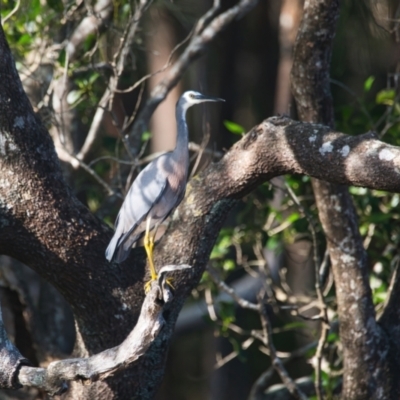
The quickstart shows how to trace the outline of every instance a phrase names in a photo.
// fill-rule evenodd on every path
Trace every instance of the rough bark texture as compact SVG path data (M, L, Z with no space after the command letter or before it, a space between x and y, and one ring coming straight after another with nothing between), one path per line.
M19 383L17 378L19 369L24 365L29 365L29 361L19 353L18 349L9 341L7 334L4 328L1 310L0 313L0 363L1 367L0 372L0 387L8 389L16 389L21 387L21 384Z
M173 298L170 288L166 282L166 273L178 269L190 268L190 266L165 266L159 272L158 282L153 284L144 301L138 321L125 340L118 346L107 349L90 357L61 360L52 362L45 368L37 368L26 366L22 366L18 369L14 380L25 386L40 388L52 396L65 392L68 388L68 381L92 382L96 380L103 380L107 377L114 375L118 372L124 370L144 355L163 327L165 322L163 316L164 308ZM15 355L15 350L9 353ZM3 328L1 319L1 328Z
M342 399L374 399L398 397L399 387L388 372L390 363L388 359L388 339L376 322L368 276L367 259L359 231L355 209L347 188L314 179L312 182L321 222L326 235L336 287L341 339L343 345L344 369ZM332 46L339 10L339 0L310 0L305 3L304 14L296 42L292 80L292 86L299 115L303 121L322 123L334 127L334 122L332 100L330 92L329 73ZM330 144L325 143L325 150L330 154ZM381 153L381 159L385 159L385 155ZM344 153L348 152L343 148Z

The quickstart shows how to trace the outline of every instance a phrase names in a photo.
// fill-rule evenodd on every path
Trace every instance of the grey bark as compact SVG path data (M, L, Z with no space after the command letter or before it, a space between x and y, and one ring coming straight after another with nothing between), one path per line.
M391 364L387 353L389 349L388 338L377 323L369 284L367 258L359 231L356 212L347 188L329 183L325 179L312 181L320 219L326 236L336 288L341 342L343 346L344 367L342 399L378 399L399 397L399 384L392 374L388 374ZM339 10L339 0L309 0L305 4L303 17L296 41L292 79L292 87L299 115L303 121L323 123L333 127L334 123L332 100L330 91L329 72L332 47ZM331 146L325 145L325 150L329 150ZM381 161L385 158L381 152Z
M166 282L166 273L191 267L183 264L182 266L165 266L159 272L158 282L153 283L150 291L144 300L139 318L135 326L124 341L119 345L86 358L69 359L51 362L46 368L38 368L23 366L16 370L16 381L22 385L36 387L44 390L52 396L65 392L68 388L68 381L91 382L113 376L118 372L127 368L145 354L148 349L162 329L165 323L163 315L166 306L173 298L170 288ZM9 353L15 354L15 351Z
M24 365L29 365L29 361L20 354L18 350L10 341L5 330L3 322L1 310L0 312L0 383L0 387L7 389L16 389L22 387L22 386L18 380L18 373L20 368Z

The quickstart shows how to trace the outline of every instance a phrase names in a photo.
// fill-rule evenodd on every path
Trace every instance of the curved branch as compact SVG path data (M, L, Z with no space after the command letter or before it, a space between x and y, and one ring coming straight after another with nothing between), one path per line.
M342 185L353 185L396 192L400 192L400 147L389 145L377 139L375 134L369 132L361 135L353 136L343 134L323 125L309 123L297 122L285 117L271 117L255 127L233 146L229 152L217 163L213 164L199 176L205 179L201 183L207 185L207 191L211 191L208 185L220 194L211 197L210 201L214 202L223 197L232 197L239 198L246 194L260 183L273 177L290 173L302 174ZM225 177L223 182L217 179L217 175Z
M20 366L21 356L13 371L14 381L24 386L35 387L44 390L52 396L61 394L68 389L67 381L90 381L103 380L109 376L128 367L144 355L166 323L162 315L166 306L172 299L172 294L166 282L166 273L191 267L187 265L170 265L164 267L160 270L158 283L153 283L152 288L144 300L139 318L134 328L123 342L119 345L87 358L69 359L51 362L47 368L36 368L28 366ZM7 347L6 354L10 358L15 357L16 349ZM7 372L4 357L0 357L0 364L3 375ZM4 384L0 376L0 387L11 387ZM0 326L1 339L5 339L3 333ZM10 343L3 340L1 343ZM1 348L0 355L4 353Z

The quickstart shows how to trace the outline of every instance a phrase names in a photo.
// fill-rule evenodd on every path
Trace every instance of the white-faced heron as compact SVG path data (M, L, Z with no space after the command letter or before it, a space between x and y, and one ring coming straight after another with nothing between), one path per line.
M134 243L144 235L144 245L149 261L151 280L157 280L157 275L153 261L153 251L155 235L158 227L179 204L184 196L187 182L189 162L188 139L188 129L186 121L186 112L188 108L196 104L209 101L225 101L218 98L205 96L195 91L187 91L180 98L176 106L177 140L175 149L162 155L150 163L142 170L133 183L121 207L115 223L115 233L106 250L106 257L108 261L122 262L127 258ZM149 284L146 284L146 289L149 289Z

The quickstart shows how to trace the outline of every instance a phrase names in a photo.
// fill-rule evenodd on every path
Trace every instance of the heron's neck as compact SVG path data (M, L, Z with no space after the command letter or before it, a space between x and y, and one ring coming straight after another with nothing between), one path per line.
M187 108L182 104L179 101L176 108L177 135L177 140L175 150L180 154L188 154L188 129L186 121L186 114Z

